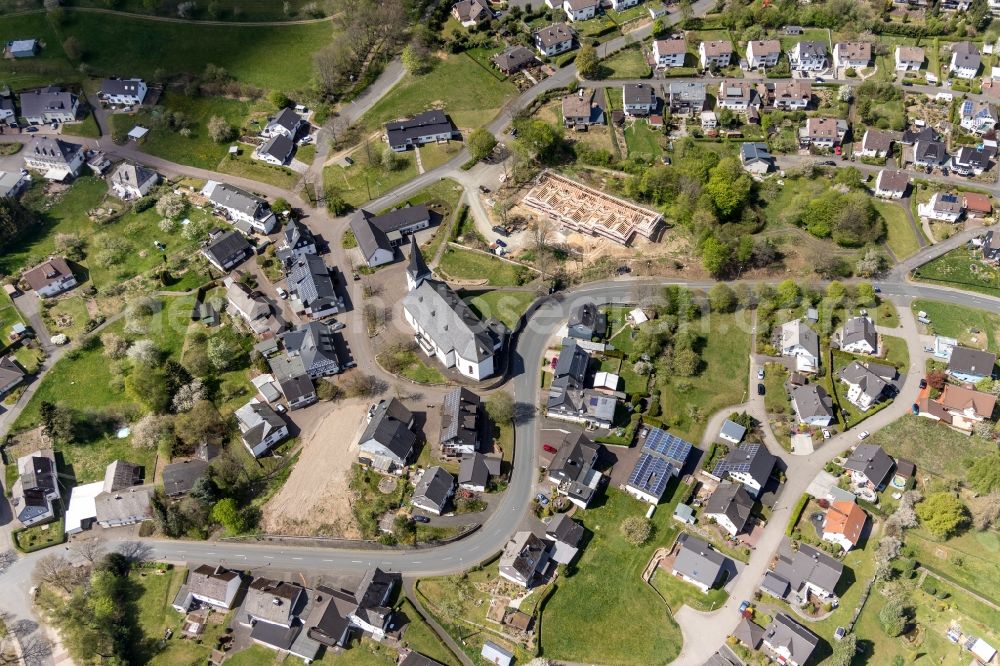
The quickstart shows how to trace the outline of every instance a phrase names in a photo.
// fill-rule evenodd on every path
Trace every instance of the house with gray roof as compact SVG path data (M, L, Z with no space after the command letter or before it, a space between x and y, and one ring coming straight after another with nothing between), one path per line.
M458 484L460 488L476 492L485 492L491 478L499 475L501 471L501 459L493 456L487 456L481 453L473 453L462 457L458 478Z
M851 471L855 480L867 484L875 490L882 490L890 478L895 465L894 461L880 446L872 444L858 444L844 463L844 468Z
M23 369L9 356L2 356L0 359L0 398L6 395L23 381L26 375Z
M289 431L285 420L268 405L260 402L255 398L234 412L244 445L254 458L258 458L266 453L278 443L288 437Z
M567 435L549 464L547 472L548 480L557 485L557 490L578 506L585 509L590 503L603 479L601 472L595 469L601 446L596 444L582 433L574 435Z
M336 347L335 334L329 325L321 322L309 322L281 335L282 340L285 348L286 356L300 359L302 364L302 371L312 379L333 375L340 372L340 361Z
M291 302L292 310L311 319L321 319L341 312L344 307L343 298L337 295L331 272L321 257L315 254L306 254L298 259L292 266L287 279L288 289L292 296Z
M750 443L732 449L723 460L718 462L712 474L720 479L729 478L742 484L750 495L755 498L759 496L770 477L776 463L777 458L768 452L767 448L761 443Z
M287 402L290 410L302 408L315 402L318 398L313 380L307 372L301 356L293 356L282 355L269 358L268 362L282 395Z
M750 522L754 501L742 484L723 481L713 492L705 506L704 515L715 522L733 537L744 531Z
M397 152L404 152L409 148L433 142L447 141L454 137L455 130L453 125L442 109L433 109L419 114L409 119L389 122L384 125L386 140L390 148Z
M144 81L137 78L124 79L120 78L110 78L102 80L100 90L98 94L100 99L107 104L126 106L138 106L143 103L148 89Z
M731 565L725 556L711 548L709 544L697 537L683 532L677 539L683 540L677 553L672 570L672 574L698 587L705 594L718 583L724 570Z
M436 515L441 515L450 499L454 495L455 477L439 466L433 466L424 470L415 488L411 501L415 507Z
M196 601L216 608L227 610L232 608L241 583L241 579L239 573L218 565L214 566L203 564L189 571L186 583L181 587L172 604L176 610L182 613L189 612Z
M795 357L796 372L818 372L820 365L820 348L818 336L815 331L811 328L800 318L783 324L780 328L780 341L778 346L782 356Z
M253 625L259 622L264 622L285 627L291 626L304 606L306 599L305 589L299 584L259 577L253 580L249 586L239 617L240 624Z
M513 74L523 69L534 66L538 63L536 56L531 50L523 46L513 46L495 56L490 60L500 71L507 75Z
M800 605L807 604L810 595L817 597L822 603L836 598L835 590L843 573L843 564L825 553L804 543L800 543L797 550L793 550L783 544L771 573L767 591L779 597ZM785 595L774 594L781 590L783 581L787 587ZM793 596L787 597L790 592Z
M291 160L295 150L295 142L284 134L276 134L265 141L253 151L253 158L275 166L286 166Z
M949 65L949 73L963 79L971 79L975 77L979 70L981 65L981 56L976 45L969 41L963 41L952 44L952 53Z
M400 660L396 666L443 666L441 663L422 654L406 648L402 648L399 652L400 656Z
M832 423L835 417L833 403L828 393L820 386L815 383L795 387L791 394L793 409L799 422L818 427L827 427Z
M576 305L571 311L568 320L568 337L589 341L596 337L603 337L607 329L607 317L593 302L587 302Z
M416 442L416 436L412 429L414 421L412 413L395 398L379 402L370 412L368 423L359 440L359 459L362 464L367 464L381 471L394 472L406 466Z
M761 643L764 632L764 628L757 624L743 617L737 626L732 635L735 639L752 650L758 649ZM739 665L742 666L742 661Z
M209 464L206 460L192 459L165 465L162 474L162 480L165 494L169 497L176 497L186 494L193 488L195 483L208 472Z
M287 265L293 264L295 260L317 253L316 238L311 229L300 221L291 218L286 224L283 229L279 247L276 253L277 257Z
M85 162L85 152L82 145L47 136L36 136L25 148L21 153L26 168L42 172L45 179L56 181L63 181L70 177L79 176Z
M747 432L747 428L727 418L724 422L719 434L719 438L724 441L737 445L741 443Z
M146 195L159 181L159 174L152 170L137 164L122 161L112 172L108 179L112 192L119 198L126 201L140 198Z
M692 116L700 114L705 108L707 97L706 87L704 83L696 81L677 81L668 83L666 103L672 114Z
M266 200L236 187L216 181L208 180L201 192L212 204L215 208L216 212L232 222L242 221L249 225L256 232L262 234L271 234L277 226L277 219Z
M544 56L551 57L571 50L576 36L574 31L564 23L556 23L537 29L532 34L533 42L540 53Z
M232 315L238 315L256 335L279 332L280 325L276 317L272 316L272 310L270 302L259 292L255 291L228 276L223 281L226 288L227 304L227 311Z
M473 454L479 449L481 432L480 424L481 406L481 397L464 387L457 387L446 393L442 402L442 414L440 440L442 456L455 457Z
M221 272L226 273L253 255L253 249L243 235L235 231L217 232L210 234L208 242L202 247L201 252L210 263Z
M775 165L774 157L770 153L767 145L761 142L746 142L741 144L740 151L740 158L743 168L754 175L761 176L765 175L773 169Z
M545 536L552 544L550 551L550 558L560 564L570 564L578 551L580 543L584 535L584 527L575 521L567 513L559 513L552 517L546 528Z
M36 56L40 50L40 46L37 39L21 39L17 40L12 40L6 43L5 48L6 55L14 59L23 58L28 58Z
M601 428L611 428L614 422L618 400L613 396L607 395L600 391L591 389L578 389L568 385L565 379L553 381L549 388L549 395L545 412L548 417Z
M284 108L280 112L270 119L261 131L261 136L268 138L272 138L276 136L283 136L293 142L296 140L299 134L303 129L308 128L308 122L291 108Z
M960 381L964 382L975 383L983 379L993 377L997 357L994 353L956 345L952 350L947 369L948 374Z
M388 573L376 568L368 570L356 590L337 589L320 585L315 592L316 603L306 622L306 634L312 639L328 647L347 647L354 632L362 632L377 641L383 640L392 624L394 612L387 604L391 595L400 582L399 574Z
M60 498L57 468L53 449L41 449L17 459L17 479L11 487L11 504L14 516L25 528L55 519L55 504Z
M804 666L816 650L820 638L782 612L774 616L772 623L765 630L762 640L762 644L765 650L776 657L779 662L791 666Z
M548 549L544 541L529 531L522 531L515 534L513 538L505 545L499 560L499 572L500 576L513 583L527 589L532 586L540 575L544 573L549 561Z
M349 223L358 245L358 249L367 265L372 268L392 262L395 257L395 249L408 241L406 237L430 226L431 216L428 208L423 204L415 206L405 206L381 215L375 215L362 208L353 214Z
M876 404L883 396L888 385L885 379L857 361L853 361L837 373L838 379L846 384L848 388L847 397L848 401L863 411L866 411Z
M74 122L78 111L78 96L57 86L49 86L37 90L21 93L20 98L21 115L29 123L35 125L55 122L59 123Z

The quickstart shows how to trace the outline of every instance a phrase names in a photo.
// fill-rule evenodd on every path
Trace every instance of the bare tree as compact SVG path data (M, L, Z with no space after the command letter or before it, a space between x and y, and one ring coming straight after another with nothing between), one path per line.
M537 218L531 226L531 242L536 255L535 259L540 272L544 275L546 272L546 268L548 256L548 244L550 240L552 231L552 224L547 218Z
M0 657L0 664L9 664L19 663L25 666L37 666L48 663L52 654L52 644L42 636L34 635L20 640L20 646L21 650L20 663L16 657L11 661L6 661L4 657Z
M136 541L123 542L118 548L118 552L132 562L141 562L149 560L152 556L153 551L152 547L144 543Z
M95 538L86 540L74 542L72 550L75 554L84 559L91 564L95 563L104 554L104 550L102 542Z
M13 549L9 549L4 551L0 551L0 574L4 571L16 561L17 555Z
M34 579L38 582L48 584L56 587L67 593L71 593L76 584L81 581L82 577L77 569L66 559L58 555L46 555L41 558L36 565L33 574Z

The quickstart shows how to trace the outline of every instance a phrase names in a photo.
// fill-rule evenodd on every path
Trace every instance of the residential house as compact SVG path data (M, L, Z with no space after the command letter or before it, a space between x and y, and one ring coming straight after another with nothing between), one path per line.
M949 375L962 382L975 383L983 379L993 377L995 373L994 368L996 364L996 354L963 346L953 348L949 361L947 371Z
M79 175L85 161L85 152L82 145L64 141L60 139L47 136L37 136L22 150L25 167L42 172L46 180L62 181L71 176L75 177Z
M799 422L816 427L828 427L834 419L834 410L832 400L825 390L817 384L809 384L795 387L792 391L792 406Z
M719 107L743 113L752 106L760 108L761 100L751 81L730 79L722 81L719 86L719 91L717 102Z
M138 199L146 195L159 181L159 174L150 169L133 163L123 162L112 172L108 179L112 190L117 197L126 201Z
M859 444L845 461L844 468L851 471L853 480L857 483L866 485L877 491L883 489L890 478L895 464L892 459L880 446L871 444Z
M843 119L827 117L807 118L805 126L799 130L799 141L801 146L812 146L822 149L831 149L843 142L848 130L848 122Z
M967 432L973 432L976 426L984 421L992 418L992 414L996 405L997 397L990 394L951 384L946 384L941 394L937 399L931 400L926 397L921 398L920 409L920 415L940 421L954 428Z
M620 12L631 7L639 5L639 0L611 0L611 5L613 10Z
M812 82L806 79L788 79L766 84L764 88L767 96L766 103L774 108L784 110L805 110L810 105L812 96Z
M774 168L775 162L774 158L769 152L766 144L759 142L745 142L740 145L740 158L743 168L755 176L762 176L768 173Z
M731 63L733 48L732 42L728 40L715 40L711 41L702 41L698 47L700 65L703 70L728 67Z
M364 209L359 209L350 219L350 228L355 237L360 252L367 265L372 268L391 262L395 257L395 249L407 242L406 237L430 226L431 216L429 210L424 204L413 206L405 206L380 215L375 215Z
M901 142L906 145L914 145L920 141L940 141L940 136L936 130L932 127L927 125L922 121L916 121L920 125L915 124L904 130L901 138Z
M804 543L799 543L797 549L790 549L783 544L780 550L772 571L769 571L766 577L768 585L762 585L762 589L782 599L786 599L800 606L807 604L811 595L824 603L837 598L835 591L843 573L843 564L825 553Z
M178 612L185 613L192 609L196 602L209 605L222 610L232 609L242 581L239 573L218 565L214 566L203 564L189 571L187 580L177 593L172 604Z
M267 138L272 138L278 136L282 136L294 142L302 130L308 128L309 123L291 108L284 108L276 115L270 118L265 126L261 131L261 136Z
M293 625L306 604L307 589L297 584L257 576L249 585L244 601L237 619L242 625L255 626L259 623L279 626L287 628Z
M854 502L840 501L833 501L824 516L822 539L837 544L846 552L857 546L867 520L867 516L863 509Z
M963 203L967 217L981 219L990 216L992 212L992 203L989 195L976 192L965 192L963 195Z
M971 100L964 100L960 106L960 126L973 134L982 135L994 129L998 121L997 113L992 105L987 102L979 102Z
M612 426L618 401L616 395L607 395L602 391L594 389L585 389L570 381L567 376L553 381L549 388L549 394L545 411L549 417L596 427L608 428Z
M702 113L705 107L707 97L705 84L697 81L675 81L668 84L667 104L672 114L691 116Z
M411 502L415 507L436 515L441 515L444 511L447 504L454 493L455 477L438 465L425 469L415 487Z
M736 445L740 444L745 436L747 431L746 427L727 418L723 424L719 434L719 439L726 442Z
M318 398L313 380L306 371L301 357L290 357L284 356L270 358L268 362L282 395L288 404L289 409L293 410L305 407L315 402Z
M576 522L566 513L559 513L552 517L546 528L545 538L551 542L550 551L550 558L558 564L570 564L576 556L580 542L584 534L584 527Z
M558 492L581 508L587 508L595 495L598 487L603 480L603 475L595 467L599 455L600 447L581 433L576 435L568 434L549 464L547 472L548 480L556 484Z
M21 383L24 379L26 374L16 362L9 356L0 356L0 399Z
M25 528L52 520L56 517L54 503L60 499L57 467L54 452L50 449L41 449L17 459L17 480L10 486L12 514Z
M656 67L660 69L679 67L683 67L685 63L685 58L687 50L686 41L683 39L668 39L666 40L655 40L653 43L653 59Z
M438 109L433 109L419 114L409 119L388 122L384 125L386 141L392 150L398 152L403 152L412 147L434 142L447 141L453 138L455 131L451 122L443 111Z
M147 93L147 86L143 80L135 78L129 79L114 78L102 80L98 98L105 103L129 107L142 105Z
M416 442L416 436L412 430L414 422L413 414L395 398L380 401L370 412L368 423L359 440L359 457L361 462L383 471L393 472L406 466Z
M568 51L572 49L575 35L573 30L563 23L555 23L549 26L534 31L533 40L536 47L543 56L552 57Z
M16 124L18 116L14 101L12 97L0 97L0 123L3 123L7 125Z
M340 360L336 347L335 335L332 329L328 324L320 322L308 322L280 335L284 345L286 357L300 360L302 371L313 379L334 375L340 372L341 368Z
M75 287L78 283L67 261L62 256L54 256L41 264L26 271L22 276L22 280L41 297L52 297Z
M234 412L244 445L254 458L258 458L266 453L277 444L289 436L288 427L283 418L269 406L254 398Z
M907 172L897 170L881 169L878 174L875 183L875 194L877 197L890 199L900 199L906 194L909 184L909 176Z
M139 523L150 518L152 514L150 501L152 490L151 486L139 487L142 479L142 468L138 465L122 460L116 460L107 466L100 493L95 498L94 518L103 529Z
M33 57L37 55L40 50L40 45L36 39L25 39L21 40L13 40L6 43L6 54L10 57L16 59Z
M589 341L596 337L603 338L607 329L607 317L593 302L585 302L572 307L568 321L568 336L572 338Z
M464 27L472 27L477 25L482 22L493 19L494 15L486 0L461 0L452 6L451 15Z
M427 356L437 358L446 368L455 367L459 374L478 381L493 375L495 371L495 356L501 349L507 334L507 328L494 318L483 322L469 305L445 283L421 275L418 280L410 271L408 278L410 289L403 299L403 310L405 321L413 328L415 340ZM412 259L419 251L414 240L411 255Z
M820 639L812 632L796 622L784 613L777 613L769 626L765 628L762 640L762 645L768 653L773 654L778 662L786 666L804 666L812 656L815 651Z
M458 478L458 484L460 488L476 492L486 492L490 479L499 475L501 471L501 459L493 456L486 456L480 453L473 453L462 457Z
M780 332L780 344L779 348L781 355L795 358L795 371L800 372L807 372L814 373L818 372L820 364L820 348L818 336L814 330L809 327L803 319L797 319L781 325Z
M41 124L72 122L76 120L78 109L78 97L72 93L54 85L37 90L21 93L20 98L21 115L30 124L36 125Z
M315 254L308 254L298 259L292 267L287 280L288 288L291 295L291 305L294 312L312 319L320 319L341 312L344 307L343 297L337 296L330 270L320 256Z
M499 573L501 577L523 588L530 588L536 581L538 577L544 573L549 561L548 550L544 541L529 531L522 531L516 533L512 539L506 544L499 558Z
M887 380L857 361L853 361L838 372L838 378L848 386L847 400L863 411L867 411L881 399L889 385ZM893 368L893 376L896 370Z
M718 127L718 118L714 111L702 111L700 115L700 124L702 129L708 131L714 136Z
M746 50L746 60L750 68L767 68L776 66L781 54L781 43L777 40L753 40L748 42Z
M925 52L922 47L910 46L897 46L894 55L896 71L902 72L913 71L919 71L923 66L925 58Z
M579 88L576 93L567 95L562 98L562 111L564 126L577 130L585 130L591 125L604 123L604 115L603 110L595 101L595 89Z
M773 472L777 460L775 456L769 453L763 444L755 443L749 443L732 449L723 460L718 461L711 474L721 479L729 478L742 484L750 495L755 498L759 497Z
M810 41L801 41L796 43L789 53L789 62L792 71L799 72L818 72L827 68L827 57L826 48L824 44L820 42Z
M834 44L833 52L833 60L835 68L854 68L856 69L868 67L872 60L872 45L868 42L846 42Z
M289 163L295 150L295 143L285 135L278 134L268 139L253 151L253 158L275 166L283 166Z
M241 189L233 186L215 181L208 180L201 193L209 200L217 212L231 222L243 221L259 234L271 234L277 226L277 219L267 201Z
M523 46L513 46L494 56L491 60L496 67L503 73L509 76L518 72L524 69L533 67L537 65L538 61L534 53L529 49Z
M868 316L857 316L848 320L838 333L839 343L839 348L843 351L854 354L861 354L875 356L879 355L879 337L875 325Z
M918 205L918 214L923 217L933 220L952 222L957 222L962 215L963 211L963 201L959 195L953 193L935 192L929 201Z
M400 576L375 568L368 570L358 587L354 590L318 586L316 590L307 590L312 602L312 609L302 621L304 632L308 639L331 648L345 648L349 646L353 635L359 632L376 641L383 641L394 622L395 615L392 608L387 605L392 594L400 582Z
M995 233L991 229L985 235L981 249L984 261L996 264L1000 264L1000 234Z
M951 170L957 174L964 176L979 176L990 168L991 160L996 154L996 149L989 146L975 147L962 145L951 159ZM968 210L968 196L966 196L966 207ZM967 214L973 212L967 210Z
M210 234L209 241L202 247L201 252L206 259L221 272L226 273L253 255L253 249L242 235L235 231L217 232Z
M595 17L600 4L600 0L563 0L562 7L569 21L573 22L591 19Z
M291 218L284 227L276 255L287 267L305 256L317 254L317 245L316 238L309 227L297 220Z
M644 439L640 454L623 489L631 496L654 505L659 503L671 478L678 477L684 467L693 447L690 443L659 428L650 427Z
M946 146L943 142L935 140L919 140L914 143L914 156L913 161L916 166L932 169L939 167L947 161L949 157Z
M764 628L743 616L731 636L750 650L758 650L763 637ZM743 662L738 658L732 650L727 647L717 651L703 666L742 666Z
M750 521L754 500L747 492L742 484L723 481L713 492L705 506L704 516L714 521L729 534L734 537L744 531Z
M464 387L456 387L445 394L442 403L441 427L440 436L441 452L444 457L458 457L472 454L479 450L481 442L481 429L480 418L482 411L481 397Z
M627 116L647 116L651 113L656 110L658 103L656 95L652 86L644 83L630 84L623 85L623 107Z
M678 538L678 542L683 538L675 559L672 570L673 575L696 586L705 594L719 582L724 570L730 565L728 558L711 548L709 544L699 538L683 532Z
M396 666L444 666L443 664L420 653L407 648L401 648L399 652L400 659Z
M962 41L952 45L952 54L949 66L949 73L959 78L966 79L971 79L975 77L980 69L981 59L978 48L972 43L968 41Z
M208 461L197 459L191 459L166 465L163 469L162 478L165 494L169 497L177 497L187 494L198 480L207 474L209 466Z
M861 157L882 158L886 158L891 154L892 144L896 136L894 133L885 131L868 129L863 136L860 149L858 153Z
M227 276L223 282L226 287L226 292L229 314L240 316L255 335L263 335L268 333L275 334L280 330L281 325L272 314L271 304L261 293L257 292Z

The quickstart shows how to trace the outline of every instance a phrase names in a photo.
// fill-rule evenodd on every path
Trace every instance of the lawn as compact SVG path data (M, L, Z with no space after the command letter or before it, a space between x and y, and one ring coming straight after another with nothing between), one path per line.
M16 547L24 552L33 552L63 543L66 539L63 520L61 516L57 521L50 523L25 528L12 532Z
M928 419L907 415L872 435L872 443L881 445L890 455L902 457L915 463L918 475L931 474L960 482L964 480L966 472L965 461L981 457L994 451L995 447L975 437L966 436Z
M461 151L463 144L457 140L444 143L433 143L427 144L419 148L422 166L425 172L433 169L446 163L453 158Z
M391 171L382 166L380 160L381 151L385 150L381 145L369 144L358 149L350 155L354 163L347 167L332 165L324 168L324 184L328 191L335 190L350 206L359 207L371 200L375 199L417 176L415 154L411 151L396 154L396 167Z
M239 155L234 157L228 155L222 158L215 170L219 172L262 182L285 189L292 190L301 176L288 167L272 165L252 158L251 151L248 146L241 146L241 151Z
M59 299L46 301L42 312L48 329L51 334L63 333L72 340L77 339L85 332L87 323L89 319L87 304L84 297L77 291L64 295Z
M494 290L478 294L464 299L482 319L494 317L505 324L509 329L513 330L521 316L532 302L537 298L537 294L533 291Z
M678 655L681 645L680 632L659 596L642 581L641 574L655 549L671 543L677 530L671 515L676 499L658 509L653 517L654 531L651 541L642 547L631 546L621 534L620 525L627 516L641 516L647 507L617 490L608 488L604 500L582 513L582 521L588 531L581 555L571 574L558 578L556 591L547 602L543 612L540 638L543 655L548 658L576 662L615 664L623 666L670 662ZM594 618L614 619L595 623Z
M914 313L925 311L932 323L928 328L935 334L958 339L963 345L983 348L982 340L985 333L987 340L987 349L996 352L1000 347L1000 314L934 301L920 299L913 302L912 307ZM980 334L971 334L971 329L978 330ZM971 340L974 335L977 341Z
M904 210L901 205L893 203L876 201L875 206L885 223L887 231L887 244L897 259L901 260L919 251L919 244Z
M456 666L456 660L454 656L433 631L424 621L408 599L403 599L397 610L407 617L409 621L404 631L403 639L409 648L449 666Z
M151 79L154 75L201 74L209 63L222 68L241 82L262 88L290 91L303 87L313 71L313 54L331 42L334 36L330 23L280 26L227 26L180 24L129 17L68 12L58 40L49 41L51 49L70 36L78 39L84 52L84 60L95 76L123 74ZM142 35L142 39L121 39L123 35Z
M12 326L17 323L25 323L19 312L10 298L6 293L0 293L0 342L0 346L5 345Z
M641 47L634 47L621 50L599 64L602 70L600 78L609 79L631 79L644 78L650 76L651 71Z
M661 141L665 135L660 131L652 128L643 120L636 119L629 122L624 132L629 157L641 155L651 158L658 158L662 153Z
M676 613L682 606L686 605L703 612L710 612L724 604L728 600L729 594L723 589L712 589L706 594L691 584L676 578L664 569L658 568L650 581L653 586L665 599L672 612Z
M182 114L190 134L185 136L156 122L148 109L135 114L115 114L111 116L113 132L116 136L127 133L134 125L141 125L151 130L139 147L143 151L170 161L206 169L215 169L228 152L229 142L217 143L208 135L207 124L213 116L223 117L232 127L239 128L244 126L251 111L255 109L255 103L219 97L190 97L168 92L161 99L160 106L174 114ZM248 146L242 146L244 151L248 150Z
M0 59L0 79L13 90L17 90L50 84L57 81L68 83L74 82L81 78L79 73L66 57L60 45L63 41L42 12L15 16L3 16L0 20L0 43L6 44L8 41L32 37L46 44L38 56L28 59Z
M364 115L362 122L367 129L374 129L387 121L413 115L435 107L443 108L459 128L476 128L484 125L492 119L503 104L518 91L512 83L499 80L469 57L463 54L449 54L435 64L431 71L421 76L408 75Z
M766 412L772 414L786 414L791 413L790 400L785 384L789 376L787 368L783 365L776 363L768 363L765 368L765 395L764 399Z
M983 263L978 250L972 251L961 246L917 268L914 276L919 280L943 284L995 296L1000 296L1000 269Z
M746 398L749 357L749 334L737 322L736 315L715 315L690 324L703 343L701 353L703 367L699 374L692 377L670 377L661 395L663 421L670 426L671 432L693 443L699 443L707 420L716 410L742 402Z
M517 286L528 283L535 275L526 267L507 262L485 253L453 247L449 247L445 250L437 269L451 279L474 282L492 286Z
M93 114L88 114L81 122L65 124L61 125L61 134L79 137L90 138L101 138L101 133Z
M445 384L445 378L434 366L425 362L421 355L414 351L407 350L396 354L394 361L398 364L398 374L420 384ZM385 355L389 352L384 352L378 356L383 365L388 360Z
M280 4L270 0L215 0L212 6L215 10L215 14L211 14L207 7L195 6L192 17L196 19L247 21L277 21L316 18L316 14L303 12L310 6L316 7L321 15L328 15L334 8L334 3L328 0L287 0ZM174 16L165 6L140 0L121 0L114 5L120 10L132 13ZM105 0L75 0L74 5L84 7L107 7Z

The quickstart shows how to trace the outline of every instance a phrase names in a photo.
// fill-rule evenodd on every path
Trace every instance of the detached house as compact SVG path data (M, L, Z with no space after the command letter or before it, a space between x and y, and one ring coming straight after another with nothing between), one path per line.
M191 609L195 601L212 606L218 609L227 610L232 608L241 584L241 579L239 573L220 566L213 566L204 564L190 571L186 582L179 590L172 604L178 612L185 613Z
M589 89L581 88L574 94L567 95L562 98L562 108L563 122L565 127L577 130L587 130L591 125L604 123L603 109L595 101L595 89Z
M804 666L815 652L820 639L812 632L796 622L784 613L778 613L769 626L765 628L762 644L768 654L773 655L778 662L787 666Z
M844 468L852 472L854 482L867 485L874 490L878 491L884 488L891 477L895 464L893 460L880 446L871 444L859 444L845 461Z
M565 23L556 23L547 27L536 30L533 34L533 40L536 47L543 56L550 57L572 50L575 33Z
M434 142L447 141L453 138L455 131L453 125L444 112L438 109L434 109L417 115L410 119L389 122L384 125L386 141L392 150L398 152L403 152L412 147Z
M836 599L835 589L843 574L843 564L823 552L804 543L799 543L797 550L792 550L782 545L773 569L765 575L763 590L779 598L788 600L800 606L808 603L810 595L824 602Z
M415 507L436 515L441 515L454 492L455 478L440 466L433 466L425 469L415 487L411 502Z
M993 377L997 357L993 353L961 346L956 346L952 351L947 370L949 375L962 382L975 383L983 379Z
M599 0L563 0L562 8L571 22L591 19L595 17L600 4Z
M925 58L925 52L923 48L914 46L897 46L894 55L896 71L904 72L911 71L919 71L923 66Z
M292 109L288 108L284 108L276 115L270 119L261 131L261 136L267 138L272 138L278 136L283 136L294 142L303 129L308 127L308 122Z
M957 222L962 215L964 209L962 199L956 194L951 193L935 192L929 201L918 205L918 212L919 216L934 220L950 222Z
M877 356L879 351L879 337L874 324L870 318L865 316L860 316L849 319L838 333L840 350L850 353Z
M480 453L462 456L458 478L458 484L460 488L476 492L485 492L491 478L498 476L501 472L501 459L493 456L486 456Z
M751 106L759 108L761 104L760 97L751 82L743 80L724 80L720 83L717 102L719 107L739 112L746 112Z
M524 69L537 65L538 61L534 53L529 49L523 46L513 46L493 57L491 60L496 67L502 72L507 75L511 75Z
M623 104L626 115L633 116L647 116L656 110L657 106L657 99L654 91L651 85L643 83L637 84L626 84L623 88Z
M611 0L611 5L614 10L619 12L639 4L639 0Z
M809 107L812 96L812 85L810 81L805 79L789 79L770 83L765 86L768 95L767 104L777 109L788 110L803 110Z
M839 501L833 501L826 513L823 522L823 540L837 544L846 552L857 546L867 520L867 514L855 502Z
M297 260L317 253L316 238L309 227L297 220L291 219L286 224L283 230L276 256L285 263L286 267Z
M155 171L136 164L123 162L112 172L108 179L112 190L117 197L125 201L137 199L146 195L159 182L159 176Z
M417 232L430 226L431 217L429 209L422 204L415 206L405 206L377 216L361 208L352 216L349 224L358 244L358 249L368 266L373 268L394 261L396 248L407 242L407 235L411 236Z
M234 412L244 445L254 458L258 458L266 453L278 443L288 437L288 426L279 414L266 404L258 401L254 398Z
M668 95L667 104L672 114L693 116L700 113L704 110L707 97L704 83L693 81L685 82L670 82L668 86Z
M814 384L800 385L793 389L791 394L793 410L799 422L816 427L828 427L834 419L834 410L832 400L829 395L821 386Z
M340 372L340 363L335 341L335 334L328 324L320 322L309 322L284 333L280 336L284 345L286 357L296 359L301 362L301 370L312 379L334 375Z
M827 117L807 118L805 126L799 132L799 141L802 146L811 146L822 149L831 149L843 142L848 130L848 122L843 119Z
M895 368L873 364L876 370L883 367L891 369L893 377L880 376L881 373L875 371L857 361L853 361L838 372L838 378L848 386L847 400L863 411L867 411L881 399L895 374Z
M655 505L659 503L671 478L678 477L684 467L693 447L690 443L659 428L649 428L637 461L624 487L625 492L637 499Z
M733 47L732 42L727 40L719 40L717 41L702 41L699 45L699 59L702 70L706 70L712 68L721 68L728 67L731 62Z
M705 594L716 585L721 577L724 570L731 566L731 562L723 555L715 550L707 543L701 539L690 534L682 533L678 538L678 542L683 538L672 568L672 574L677 577L698 587Z
M78 176L83 167L85 160L85 152L82 145L68 142L47 136L35 137L30 144L22 151L25 167L42 172L45 179L56 181L63 181L70 177Z
M129 107L142 105L147 92L147 86L142 79L128 79L115 78L102 80L99 98L108 104L125 106Z
M794 357L796 361L796 372L804 372L817 373L820 365L820 349L818 335L801 318L782 325L780 331L780 352L782 356Z
M548 565L549 559L548 549L544 541L529 531L522 531L515 534L513 538L506 544L499 560L499 573L501 577L523 588L530 588L545 571Z
M993 107L988 103L978 102L971 100L966 100L962 102L960 109L960 123L962 127L970 132L980 135L994 129L997 123L997 114Z
M22 93L20 97L21 116L30 124L48 124L54 122L61 123L72 122L76 120L78 109L78 100L77 96L56 86L50 86L38 90Z
M747 63L750 68L767 68L776 66L781 54L781 43L777 40L759 40L747 42L746 57Z
M451 13L454 18L464 27L471 27L477 25L482 22L493 19L494 15L486 0L462 0L452 6Z
M754 500L746 491L743 485L726 481L717 486L705 506L704 515L708 518L715 521L721 528L734 537L744 531L749 522L754 504Z
M201 193L213 204L217 212L233 223L243 222L259 234L271 234L277 226L277 219L267 201L241 189L233 186L215 181L208 180Z
M967 79L971 79L975 77L980 69L981 61L981 57L978 48L972 43L968 41L963 41L954 44L952 47L952 54L949 66L949 72L958 78Z
M283 166L289 163L295 150L295 145L293 141L284 135L279 134L272 137L256 148L252 154L253 158L277 166Z
M227 273L233 268L253 255L253 249L242 235L235 231L217 232L211 235L209 241L202 247L201 252L210 263L223 273Z
M838 43L834 45L833 55L834 67L838 68L842 67L849 68L861 68L868 67L872 60L872 45L868 42L847 42L845 43Z
M740 147L740 158L741 164L745 170L756 176L762 176L766 174L774 168L774 158L769 152L766 144L758 142L743 142Z
M238 315L256 335L267 333L277 333L279 328L278 321L272 315L271 305L265 297L228 276L223 281L226 288L227 304L227 311L232 315Z
M885 158L891 154L892 144L896 136L894 133L878 130L868 129L863 136L859 153L862 157Z
M581 433L575 436L567 435L548 467L548 480L556 485L558 492L584 510L590 503L603 479L603 474L594 468L599 455L600 447Z
M24 379L26 374L12 358L8 356L0 356L0 399L21 383Z
M937 168L944 164L949 158L946 145L942 142L937 140L917 140L914 144L914 164L919 167L930 168Z
M763 444L755 443L750 443L732 449L724 459L716 463L712 475L722 479L729 478L742 484L750 495L755 498L759 496L770 478L777 460L775 456L769 453Z
M883 169L880 170L875 182L875 195L881 198L894 199L901 199L906 193L909 183L909 176L905 171Z
M413 414L396 399L380 401L370 412L368 423L359 440L359 461L381 471L393 473L406 466L416 441L416 436L412 430L414 421Z
M22 279L41 297L51 297L57 295L74 287L78 284L74 275L66 260L59 256L54 256L41 264L28 270L22 275Z
M951 159L951 168L956 174L966 176L979 176L990 168L991 161L997 150L991 146L976 147L962 146ZM973 213L968 204L969 195L966 195L966 205L967 213Z
M940 421L954 428L967 432L972 432L979 423L992 418L992 413L996 405L997 397L990 394L951 384L946 384L940 396L934 400L923 399L920 405L920 415Z
M315 254L307 254L297 260L291 269L287 281L289 291L292 295L291 304L293 311L312 319L321 319L342 311L344 307L343 297L337 296L330 270L321 257Z
M803 72L817 72L826 69L827 65L827 59L826 48L824 44L820 42L806 41L799 41L789 53L789 62L792 71Z
M684 66L687 47L685 39L669 39L667 40L655 40L653 44L653 58L656 67L661 69L665 68L680 67Z
M458 457L473 454L479 450L481 429L480 419L481 413L481 397L464 387L457 387L445 394L442 404L442 410L440 440L442 455L446 457Z
M607 327L607 316L590 301L576 306L571 310L568 321L568 337L589 341L595 337L604 337Z
M60 494L55 456L51 449L43 449L17 459L17 478L11 487L11 505L14 517L25 527L47 522L55 518L54 502L60 499Z

